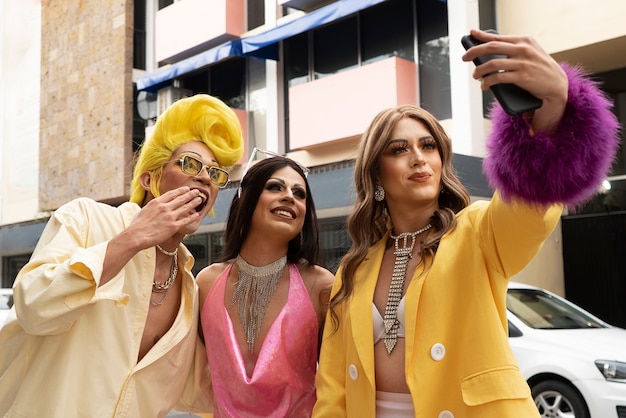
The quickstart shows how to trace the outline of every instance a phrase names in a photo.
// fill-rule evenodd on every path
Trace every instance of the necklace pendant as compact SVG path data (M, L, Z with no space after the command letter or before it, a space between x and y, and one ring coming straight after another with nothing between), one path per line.
M388 353L390 355L393 350L397 342L397 337L393 338L385 336L384 341L385 346Z

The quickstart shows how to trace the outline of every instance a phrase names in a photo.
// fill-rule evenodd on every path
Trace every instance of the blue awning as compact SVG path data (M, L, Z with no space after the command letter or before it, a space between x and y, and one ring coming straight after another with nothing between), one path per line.
M340 0L309 13L299 18L268 30L262 33L248 37L241 38L242 50L243 55L259 56L265 58L278 59L276 47L276 56L267 56L268 46L275 46L280 41L342 18L362 10L383 2L385 0Z
M186 59L137 78L137 90L155 90L172 79L201 68L218 62L229 57L240 56L252 56L267 59L278 60L278 42L288 38L342 18L377 4L381 3L386 0L338 0L298 18L258 34L230 41Z
M137 90L156 90L163 84L177 77L209 65L220 61L231 56L241 56L239 39L234 41L230 41L201 53L178 62L159 69L153 72L143 75L136 80Z

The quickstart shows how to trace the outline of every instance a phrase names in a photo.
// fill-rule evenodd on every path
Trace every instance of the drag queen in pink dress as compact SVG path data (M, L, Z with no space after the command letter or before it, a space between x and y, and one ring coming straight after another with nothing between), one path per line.
M225 245L219 262L206 267L197 276L201 301L201 324L212 378L214 398L214 417L310 417L316 400L314 383L319 349L319 343L333 277L332 273L316 264L318 249L318 229L314 206L306 176L307 170L288 158L275 156L260 161L245 171L240 187L231 204L224 240Z

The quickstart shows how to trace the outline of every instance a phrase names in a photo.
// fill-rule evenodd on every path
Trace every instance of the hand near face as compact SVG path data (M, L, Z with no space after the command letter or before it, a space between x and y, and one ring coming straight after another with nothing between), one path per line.
M197 212L196 208L203 203L204 199L199 190L184 186L167 192L160 196L151 200L143 207L129 226L127 230L143 238L145 248L161 243L178 234L183 236L196 230L197 226L192 231L188 230L200 221L205 212Z

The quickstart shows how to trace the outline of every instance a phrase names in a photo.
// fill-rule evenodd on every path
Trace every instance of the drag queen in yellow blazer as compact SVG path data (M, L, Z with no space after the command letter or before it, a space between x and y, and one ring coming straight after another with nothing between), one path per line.
M528 386L517 365L507 339L506 294L509 278L525 267L557 225L564 206L572 208L591 197L609 169L619 143L618 124L610 109L610 101L578 70L558 65L530 38L473 33L487 42L497 40L490 52L500 51L531 63L540 76L514 80L545 102L533 115L507 115L497 104L491 112L493 127L487 142L488 154L484 161L484 171L496 191L491 200L470 203L451 167L451 142L434 117L416 106L407 105L381 111L364 134L355 165L356 207L347 224L354 243L338 270L331 297L331 309L325 326L317 378L317 402L312 416L322 418L334 417L367 418L376 416L378 383L371 307L385 275L381 273L391 246L390 232L398 234L432 224L427 233L420 235L419 250L413 255L422 258L405 282L404 324L404 370L389 374L408 388L415 418L526 418L539 416ZM417 201L414 211L403 209L401 185L406 188L406 200L428 189L426 179L419 187L407 180L403 171L393 180L388 168L397 169L399 160L410 162L405 170L434 171L435 184L434 203ZM414 143L410 135L396 135L396 128L409 118L433 136L421 134ZM422 157L431 151L423 143L434 138L439 156ZM384 141L405 143L400 151L389 152ZM494 68L477 67L476 78L493 72ZM373 191L380 186L387 192L380 201ZM469 62L484 50L463 56ZM446 207L452 215L445 222ZM562 103L554 97L563 95Z
M505 298L508 277L526 265L555 226L561 214L561 206L554 206L544 213L524 205L507 205L496 195L491 203L477 202L459 214L457 230L443 237L431 268L424 276L417 271L406 292L406 375L416 409L416 417L531 417L538 412L530 397L529 388L519 370L508 344ZM356 274L358 284L349 303L342 306L339 312L341 325L336 333L324 339L318 379L318 411L324 405L333 406L318 417L374 417L376 385L375 381L371 303L387 236L372 247ZM511 248L508 253L498 254L497 247ZM513 408L518 411L518 415L504 414ZM336 281L333 295L340 284Z

